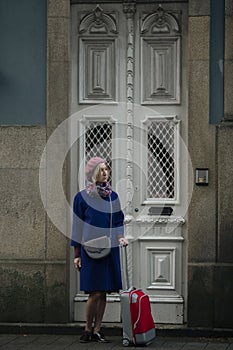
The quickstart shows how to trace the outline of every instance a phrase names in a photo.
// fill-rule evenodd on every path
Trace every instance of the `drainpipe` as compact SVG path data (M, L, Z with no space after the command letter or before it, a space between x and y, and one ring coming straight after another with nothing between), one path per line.
M225 0L210 0L210 76L209 99L209 120L210 124L220 124L224 117L224 63L225 41Z

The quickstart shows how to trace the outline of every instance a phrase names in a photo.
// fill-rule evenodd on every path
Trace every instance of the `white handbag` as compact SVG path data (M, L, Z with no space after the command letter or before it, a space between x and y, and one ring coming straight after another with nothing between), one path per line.
M83 242L84 249L88 256L93 259L101 259L109 255L111 251L111 247L112 227L112 205L111 196L110 199L110 205L111 209L110 222L110 236L105 235L85 242L84 244Z

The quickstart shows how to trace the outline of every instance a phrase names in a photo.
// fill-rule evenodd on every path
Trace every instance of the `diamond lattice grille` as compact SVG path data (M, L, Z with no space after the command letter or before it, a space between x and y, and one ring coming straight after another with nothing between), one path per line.
M110 178L111 176L111 170L112 148L112 125L108 122L103 122L90 122L86 128L85 137L85 154L87 162L90 158L98 156L105 159L110 169Z
M148 173L147 194L148 198L152 198L163 199L161 198L169 199L174 198L175 194L175 188L174 151L175 142L174 141L175 123L170 121L153 121L148 127Z

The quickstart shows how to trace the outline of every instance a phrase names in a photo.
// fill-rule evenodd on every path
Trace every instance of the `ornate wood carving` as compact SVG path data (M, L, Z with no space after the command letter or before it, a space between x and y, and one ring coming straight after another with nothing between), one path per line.
M151 14L147 15L144 16L141 28L141 34L151 35L156 34L166 34L175 35L180 32L178 21L174 15L165 11L164 10L160 4L156 12Z
M146 239L140 240L141 257L145 262L144 268L140 274L141 284L150 291L149 294L167 301L172 301L175 297L177 302L183 302L183 299L181 295L182 289L181 283L182 277L182 240L175 239L163 239L161 236L155 242L152 238L148 240Z
M133 177L133 129L134 121L133 123L134 115L134 110L133 106L134 100L134 32L134 16L136 4L134 1L127 1L123 3L123 10L126 15L127 21L127 30L128 28L127 37L127 92L127 158L126 171L127 185L126 194L127 198L126 213L127 215L132 216L132 199Z
M126 167L126 176L127 180L126 193L126 221L128 225L126 223L126 234L129 239L133 239L132 231L133 227L132 223L133 219L132 213L133 209L132 204L133 174L133 136L134 114L134 37L135 33L134 24L134 16L136 9L136 2L131 0L123 2L123 10L126 15L127 23L127 70L126 74L127 78L126 85L127 83L127 144ZM130 245L130 249L128 249L128 261L129 281L132 285L133 272L132 253L132 245Z
M142 104L176 104L180 103L180 31L177 18L172 14L165 12L160 5L158 9L155 13L144 15L142 19L141 30L141 51L142 73Z
M80 102L92 103L97 102L116 101L116 49L115 40L110 38L108 39L94 39L82 38L80 42L80 78L79 82L80 86Z
M164 224L176 224L177 226L182 225L185 223L185 219L182 217L166 217L147 215L141 215L143 216L139 216L136 221L140 224L148 224L152 223L161 225Z
M176 248L175 247L171 248L158 249L156 248L152 249L148 249L149 267L148 272L148 277L147 288L152 289L170 289L175 290L175 270Z
M97 5L95 9L90 13L83 16L80 22L79 29L79 34L85 34L83 33L94 34L105 34L109 33L116 34L118 33L116 19L115 14L110 14L104 13L103 9L98 5Z
M92 12L86 13L81 15L78 31L79 35L79 103L111 103L117 101L117 53L116 40L118 31L117 26L117 17L115 13L105 13L101 7L97 5Z

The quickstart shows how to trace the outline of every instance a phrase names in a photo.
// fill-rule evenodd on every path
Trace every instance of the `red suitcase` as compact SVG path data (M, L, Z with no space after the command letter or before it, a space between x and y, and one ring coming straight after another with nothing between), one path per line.
M132 287L127 290L122 292L120 296L121 298L121 312L123 328L123 346L129 346L130 344L139 345L149 345L154 340L155 336L155 327L151 311L150 303L148 295L144 293L141 289L137 289ZM128 280L127 260L126 251L125 249L126 263L126 280L129 285Z

